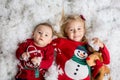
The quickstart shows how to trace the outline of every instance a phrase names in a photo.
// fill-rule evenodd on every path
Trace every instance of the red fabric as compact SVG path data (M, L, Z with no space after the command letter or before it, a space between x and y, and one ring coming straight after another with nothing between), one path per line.
M64 70L65 64L67 60L71 59L74 53L74 51L80 44L80 46L84 46L88 44L85 42L77 42L70 40L62 38L57 38L59 39L55 39L53 42L53 43L55 47L56 48L57 48L56 62L59 67L60 65L60 69L61 67L64 73L62 75L60 74L59 73L58 80L73 80L71 79L66 75ZM90 76L89 76L84 79L85 80L90 80Z
M58 78L58 80L74 80L72 79L71 79L64 74L63 75L59 75ZM85 80L90 80L90 76L89 76L84 79Z
M95 78L98 73L100 69L103 65L103 64L100 60L96 60L96 66L93 67L94 71L93 69L92 76Z
M105 45L104 46L103 48L100 48L101 54L102 52L103 62L105 64L109 64L110 62L110 57L109 52Z
M56 62L59 67L60 65L60 69L61 67L64 73L61 75L61 73L58 77L58 80L73 80L69 78L68 78L64 71L65 64L67 60L71 59L72 55L73 57L74 51L77 47L77 46L81 45L79 46L84 46L89 44L86 42L77 42L70 40L68 40L64 38L59 38L55 39L52 43L54 44L55 48L57 48ZM103 48L100 48L101 53L102 51L103 61L104 64L109 64L110 62L110 58L109 53L106 47L105 48L105 44ZM100 64L98 60L97 62L96 60L97 64L95 67L93 71L94 72L94 76L95 76L101 66L101 62ZM89 76L85 79L83 80L90 80L90 76ZM88 55L90 55L91 54L88 50Z
M45 73L45 71L43 70L40 71L39 78L35 78L35 74L34 70L29 70L24 69L20 70L17 74L15 78L18 79L31 80L44 80L44 77L43 77Z
M33 39L27 39L26 41L20 44L19 45L18 49L16 51L16 56L19 61L20 59L20 66L18 67L19 69L18 74L15 76L18 78L23 78L29 80L44 80L42 78L44 73L43 70L47 70L52 64L54 57L54 47L53 49L52 45L49 44L45 47L39 47L35 45ZM25 53L28 47L28 46L32 46L30 45L35 46L36 49L39 50L40 50L41 55L40 54L38 55L30 54L31 56L31 58L35 56L41 56L42 55L43 57L39 67L40 77L39 78L35 78L35 71L33 70L28 70L27 68L27 70L23 67L25 67L24 63L25 65L25 61L21 59L21 56L24 51ZM31 50L33 50L33 48L29 48L29 52ZM43 71L40 71L41 70Z
M104 46L103 48L100 48L100 52L102 53L103 61L102 63L100 60L96 60L96 64L93 68L92 76L95 78L98 73L100 68L101 68L103 64L109 64L110 62L110 56L108 51L105 45Z

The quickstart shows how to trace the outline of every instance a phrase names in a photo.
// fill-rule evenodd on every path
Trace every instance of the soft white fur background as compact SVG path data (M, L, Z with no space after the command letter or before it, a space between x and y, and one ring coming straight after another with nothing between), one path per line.
M66 14L82 14L84 15L86 19L87 33L87 37L90 39L94 37L98 37L105 43L109 50L111 58L111 62L110 64L112 80L120 80L120 75L119 77L120 69L120 42L120 1L118 0L0 0L0 80L14 80L14 76L16 73L16 65L18 61L16 60L15 55L15 51L17 47L18 42L21 42L30 37L32 33L32 31L35 25L44 21L51 22L54 27L55 30L59 31L59 21L61 17L61 13L63 6ZM47 74L46 76L46 80L56 80L57 76L54 74L57 74L56 70L57 70L55 66L53 65L50 70L49 70L52 75Z

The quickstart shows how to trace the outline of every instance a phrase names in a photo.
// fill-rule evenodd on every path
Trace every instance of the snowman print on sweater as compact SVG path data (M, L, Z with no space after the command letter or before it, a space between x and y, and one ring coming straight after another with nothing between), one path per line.
M86 59L88 55L87 52L87 51L84 46L78 46L74 51L74 56L73 54L72 58L67 61L66 61L65 65L65 69L63 70L65 70L65 74L70 78L74 80L81 80L82 78L82 80L88 77L89 73L89 68L87 64L85 59Z

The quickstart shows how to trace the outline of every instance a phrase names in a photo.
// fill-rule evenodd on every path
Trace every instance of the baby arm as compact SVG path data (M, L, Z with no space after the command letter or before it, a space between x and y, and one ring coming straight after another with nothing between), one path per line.
M26 53L26 49L28 44L27 42L24 42L18 45L18 49L16 51L16 55L17 59L22 60L24 60L22 59L28 56L28 53Z

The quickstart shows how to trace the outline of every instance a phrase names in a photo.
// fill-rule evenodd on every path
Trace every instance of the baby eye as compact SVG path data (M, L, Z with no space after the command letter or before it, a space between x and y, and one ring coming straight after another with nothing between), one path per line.
M45 34L46 38L48 35L49 34Z
M81 30L81 28L78 28L78 30Z
M41 34L43 33L39 31L38 33Z
M72 29L68 30L72 32L74 30Z

